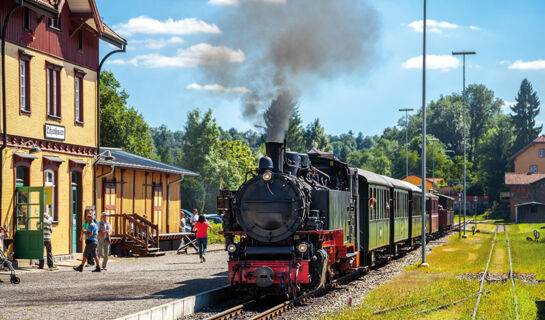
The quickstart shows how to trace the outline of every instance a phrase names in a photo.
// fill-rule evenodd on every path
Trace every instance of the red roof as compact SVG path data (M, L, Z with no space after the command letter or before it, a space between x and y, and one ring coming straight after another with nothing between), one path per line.
M538 137L526 146L524 147L508 159L510 160L508 161L512 161L522 153L526 150L533 145L537 143L545 143L545 135L542 135Z
M545 174L526 174L510 173L506 173L505 176L505 184L508 185L528 185L543 179L545 179Z

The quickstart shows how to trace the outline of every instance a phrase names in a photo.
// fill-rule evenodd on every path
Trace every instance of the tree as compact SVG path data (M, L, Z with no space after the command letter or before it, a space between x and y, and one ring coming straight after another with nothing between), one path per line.
M297 107L295 107L293 112L289 119L288 129L285 136L286 140L287 148L292 151L299 152L306 152L305 147L305 143L304 132L302 124L302 120Z
M489 122L493 118L499 113L503 104L502 100L494 97L494 92L488 89L483 85L471 84L466 90L466 98L468 110L469 127L468 136L468 142L470 146L469 150L471 151L470 155L472 160L474 159L474 151L477 147L484 128Z
M304 140L306 148L305 152L310 150L314 148L318 150L325 151L330 151L331 149L329 145L329 138L326 136L325 131L318 118L316 118L313 122L308 125L304 133Z
M192 205L197 208L202 212L205 208L205 204L209 202L209 192L215 181L215 174L217 166L216 159L212 155L214 146L219 140L220 133L210 109L203 116L200 110L196 109L188 113L187 121L185 127L183 139L183 146L179 155L178 166L201 173L199 177L195 178L196 181L182 185L182 194L190 194L197 198L191 199L187 199L182 195L182 205L190 207ZM198 193L204 190L202 195Z
M101 146L115 147L147 157L153 158L157 158L154 152L154 145L151 133L151 129L142 116L136 109L127 106L127 100L129 96L121 86L112 72L107 71L103 71L100 76L100 132Z
M537 138L541 131L542 131L543 125L536 127L535 119L540 111L539 107L540 103L537 93L533 90L532 86L526 78L521 83L519 91L516 98L517 104L511 107L511 110L514 114L510 117L514 125L516 138L512 152L516 152Z
M169 130L165 125L161 125L160 127L152 129L152 135L154 142L156 151L159 158L161 162L173 165L174 163L177 149L176 146L176 141L173 132Z
M513 125L508 115L501 115L489 126L488 126L480 140L477 151L478 171L478 178L483 183L486 194L492 199L498 200L500 191L505 189L504 181L505 173L509 168L510 164L508 159L511 154L515 138Z

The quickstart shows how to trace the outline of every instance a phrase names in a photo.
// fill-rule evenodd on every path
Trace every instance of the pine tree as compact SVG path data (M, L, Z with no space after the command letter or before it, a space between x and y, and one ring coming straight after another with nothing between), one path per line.
M536 92L533 89L530 83L527 79L524 79L521 84L519 91L516 98L517 104L511 107L511 111L515 114L510 117L515 129L516 138L513 151L518 151L536 138L537 138L541 131L543 126L536 127L535 119L540 111L539 106L540 102Z
M301 152L305 152L304 130L302 124L302 120L298 111L297 106L289 119L288 129L286 132L286 141L287 147L290 151Z

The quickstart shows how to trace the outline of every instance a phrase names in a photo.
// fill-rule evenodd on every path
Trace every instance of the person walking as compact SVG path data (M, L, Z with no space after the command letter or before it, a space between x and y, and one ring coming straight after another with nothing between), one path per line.
M91 215L93 219L92 219L95 224L99 223L98 222L96 218L96 210L92 207L87 207L85 211L85 218L87 215ZM86 219L84 219L84 221L82 225L80 241L84 242L83 241L87 232L88 227L88 223ZM91 259L86 262L91 266L94 265L94 261L95 260Z
M211 225L207 222L204 215L199 215L198 221L195 225L193 229L197 231L196 235L197 245L199 249L199 254L201 264L202 263L206 261L205 257L207 246L207 231L208 229L212 229Z
M98 240L99 246L98 244L99 257L102 257L103 260L102 265L102 270L107 270L107 263L109 258L111 243L110 238L112 233L112 229L111 224L106 220L109 215L107 212L103 212L101 216L101 220L98 225Z
M51 243L52 224L52 220L48 213L44 213L43 230L43 234L44 244L46 251L48 269L50 272L58 268L53 265L53 259ZM39 269L44 269L44 260L43 258L39 260Z
M94 260L96 264L96 268L92 272L101 272L100 262L97 256L97 251L98 239L97 241L98 229L97 224L93 221L93 217L90 213L86 217L87 227L86 234L85 232L86 238L86 244L85 249L83 255L82 263L78 267L74 267L74 270L77 271L82 272L85 264L88 260Z

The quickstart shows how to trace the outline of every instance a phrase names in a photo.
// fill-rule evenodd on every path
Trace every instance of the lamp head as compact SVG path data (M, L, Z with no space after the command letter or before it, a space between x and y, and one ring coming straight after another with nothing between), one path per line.
M33 146L29 152L30 154L37 153L43 151L35 144L33 144Z
M104 156L104 160L107 161L114 161L115 159L115 157L111 155L111 153L108 149L106 152L105 150Z

